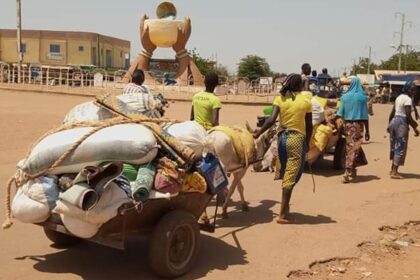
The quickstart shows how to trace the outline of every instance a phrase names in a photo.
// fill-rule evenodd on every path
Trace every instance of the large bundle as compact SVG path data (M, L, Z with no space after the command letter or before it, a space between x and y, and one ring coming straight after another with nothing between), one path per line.
M98 105L91 101L90 102L86 102L78 105L71 109L67 114L64 119L63 123L67 125L77 123L83 121L98 121L112 118L116 116L109 110Z
M56 168L49 174L75 173L79 172L83 167L90 165L97 165L104 161L122 161L135 164L141 164L149 162L155 158L158 150L156 140L152 132L147 128L139 124L122 124L105 128L93 134L84 141ZM73 145L94 128L90 127L83 127L58 132L46 137L34 147L28 158L18 163L18 168L31 175L35 174L43 170L48 168Z
M208 135L205 129L201 125L194 121L185 122L173 124L165 128L165 131L176 138L180 142L184 145L192 149L197 157L201 157L206 148L208 148L209 143L208 142Z

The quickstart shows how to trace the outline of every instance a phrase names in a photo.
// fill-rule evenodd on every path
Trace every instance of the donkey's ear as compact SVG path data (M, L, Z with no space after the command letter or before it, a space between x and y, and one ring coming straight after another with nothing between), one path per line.
M246 129L249 131L247 132L253 133L256 131L252 129L248 121L246 121L246 125L245 123Z

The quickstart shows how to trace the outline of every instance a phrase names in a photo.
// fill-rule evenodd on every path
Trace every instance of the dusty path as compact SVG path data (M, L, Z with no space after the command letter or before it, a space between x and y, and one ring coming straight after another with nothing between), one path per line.
M375 115L372 119L372 142L364 146L370 162L369 166L360 169L360 183L345 185L340 184L340 174L332 170L330 158L314 165L317 192L312 194L312 182L309 174L305 174L294 192L291 209L298 224L282 226L276 224L273 219L279 209L280 191L279 183L272 181L272 174L247 174L245 180L245 194L250 203L251 211L244 214L232 206L230 220L218 220L219 227L214 235L203 235L201 252L196 268L184 278L193 279L204 277L211 279L284 279L290 270L307 269L308 264L316 260L338 256L350 256L356 252L356 245L363 241L377 238L380 234L378 227L386 224L397 225L410 220L420 220L420 171L418 165L420 154L420 139L410 138L408 162L401 170L409 178L401 181L391 181L388 177L388 139L385 132L387 116L391 107L379 104L375 109ZM122 252L87 243L82 244L70 250L61 250L50 247L50 243L43 235L42 228L17 222L12 229L0 232L0 279L88 279L149 279L153 277L146 263L146 242L132 242L129 252ZM13 173L16 162L24 156L30 144L46 131L60 123L66 111L74 105L88 99L81 97L73 97L0 91L0 183L3 190L7 179ZM261 111L261 107L229 105L223 108L221 115L222 123L242 125L246 119L254 123L256 115ZM189 103L174 103L168 111L168 117L186 119L189 115ZM413 265L411 275L420 275L420 268ZM3 203L0 203L0 218L4 215ZM4 202L4 192L0 191L0 201Z

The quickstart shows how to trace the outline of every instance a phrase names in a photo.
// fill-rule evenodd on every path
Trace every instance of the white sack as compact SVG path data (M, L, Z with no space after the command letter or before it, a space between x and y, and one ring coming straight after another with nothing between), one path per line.
M184 122L171 125L164 129L169 133L169 134L173 136L184 145L188 147L193 150L197 157L201 157L202 155L209 147L208 135L205 129L201 125L194 121L188 121Z
M65 160L55 169L50 174L77 173L86 166L91 165L97 165L105 161L121 161L133 164L143 164L149 162L155 158L158 150L156 140L152 132L147 128L142 125L134 124L123 124L102 129L89 137ZM35 146L28 158L18 163L18 168L29 174L34 174L49 167L64 153L75 143L91 130L91 126L86 128L77 128L59 132L48 136Z
M50 211L57 205L55 203L58 198L59 191L57 185L57 178L55 177L42 177L29 181L18 189L12 202L12 215L21 222L28 223L38 223L47 220L50 215Z
M98 121L116 117L116 115L112 114L110 111L99 106L90 101L91 102L86 102L78 105L71 109L67 114L64 119L63 123L68 125L84 121Z

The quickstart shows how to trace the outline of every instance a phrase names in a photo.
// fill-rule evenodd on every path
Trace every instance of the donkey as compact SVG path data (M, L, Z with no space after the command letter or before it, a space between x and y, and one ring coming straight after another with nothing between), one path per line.
M242 181L242 179L246 173L249 167L244 165L239 158L235 149L229 136L220 131L213 131L209 134L209 138L212 144L209 150L213 153L216 154L224 167L225 171L233 176L233 180L228 190L228 193L222 208L222 214L223 218L228 218L227 210L229 201L237 186L239 192L242 205L242 211L249 211L248 203L245 199L244 194L244 187ZM254 158L261 160L266 152L269 148L276 131L273 125L273 127L263 134L257 139L255 140L256 154ZM208 220L205 212L203 219L204 221ZM247 128L250 133L253 132L247 124Z

